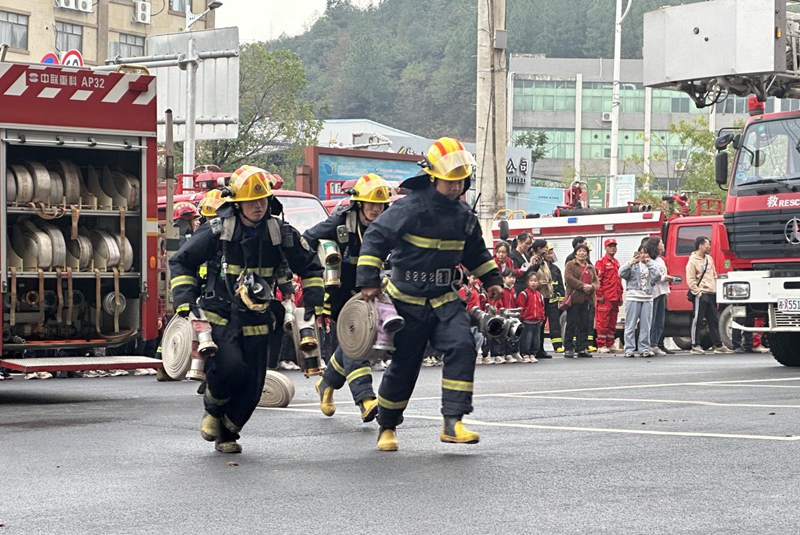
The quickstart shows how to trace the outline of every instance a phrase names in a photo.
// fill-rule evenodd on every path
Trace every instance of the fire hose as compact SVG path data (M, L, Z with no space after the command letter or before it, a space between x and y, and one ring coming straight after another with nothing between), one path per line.
M37 162L25 161L24 166L28 172L34 185L32 198L30 200L34 203L48 203L51 191L51 180L50 175L45 166Z
M340 345L345 354L351 358L358 360L380 360L386 352L394 350L393 339L395 333L404 327L404 319L399 315L389 299L384 296L373 301L368 301L359 293L350 299L341 310L337 323L337 337Z
M78 271L85 271L89 269L93 258L93 252L91 239L83 229L81 233L77 234L66 243L67 250L71 258L71 263L78 263Z
M284 408L288 406L295 394L295 387L292 381L286 376L276 371L270 370L267 371L264 385L260 399L258 403L258 407L275 407Z
M34 181L27 168L22 165L10 165L15 181L15 194L12 202L23 203L32 202L34 197ZM9 201L12 201L11 197L9 195Z
M46 163L46 168L59 176L63 182L63 199L66 205L73 205L79 203L81 199L82 181L80 172L76 165L67 159L56 159ZM56 202L51 197L51 203ZM63 201L59 197L58 202Z
M15 252L21 256L25 267L48 268L52 267L53 255L53 248L52 241L47 233L41 230L28 220L18 220L12 230L12 245Z

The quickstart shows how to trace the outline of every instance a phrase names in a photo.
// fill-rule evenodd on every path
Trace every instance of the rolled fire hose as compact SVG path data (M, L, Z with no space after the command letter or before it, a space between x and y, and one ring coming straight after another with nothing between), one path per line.
M377 325L378 313L373 304L365 300L360 293L351 298L342 308L337 321L337 337L343 352L351 358L357 360L363 360L369 357L377 336Z
M130 185L130 192L128 208L130 209L134 209L139 207L139 202L140 182L138 178L129 173L125 173L126 176Z
M34 183L33 178L25 166L21 165L11 165L10 167L14 174L16 186L16 190L15 201L18 203L27 203L32 201L34 196Z
M32 267L49 269L53 264L53 248L52 241L47 233L41 230L28 220L18 220L12 230L12 244L14 251L22 257L24 267Z
M87 169L87 182L86 186L88 191L96 200L98 208L111 209L113 204L113 199L108 195L104 191L100 184L98 174L94 167L90 165Z
M50 174L44 165L38 162L32 161L25 161L24 166L29 171L34 183L34 192L31 201L35 203L41 202L46 204L49 200L51 191L51 181Z
M122 196L125 200L124 208L131 209L135 208L137 204L138 190L139 185L137 180L130 175L119 171L114 171L111 174L113 184L120 196ZM132 179L137 181L135 185L131 182Z
M288 406L295 394L295 387L293 383L287 376L275 371L267 371L264 385L260 399L258 403L258 407L277 407L284 408Z
M77 263L79 271L85 271L89 269L92 259L92 243L88 233L81 232L73 239L66 241L66 246L69 256L70 264Z
M16 202L17 190L16 185L16 181L15 176L13 170L9 167L7 167L6 176L7 202L10 203Z
M90 234L93 251L101 257L106 263L107 267L111 267L118 266L120 262L120 249L118 241L107 232L103 230L91 230Z
M67 261L67 251L66 242L63 234L60 228L52 224L40 220L36 222L36 226L42 231L46 233L50 239L52 244L52 267L62 267L66 265Z
M69 160L63 159L55 159L47 162L46 166L50 170L59 174L63 181L63 195L67 205L76 204L81 201L82 187L82 177L80 171L75 164Z
M111 171L107 166L104 166L102 170L102 179L100 185L107 196L111 198L112 202L112 206L127 208L127 197L117 190Z
M192 343L197 341L196 333L189 319L176 314L167 325L164 332L161 345L162 349L162 359L164 370L170 378L177 380L183 380L191 365Z
M50 187L49 204L52 205L61 204L64 199L64 184L63 179L60 174L54 171L49 171L50 177L51 189Z

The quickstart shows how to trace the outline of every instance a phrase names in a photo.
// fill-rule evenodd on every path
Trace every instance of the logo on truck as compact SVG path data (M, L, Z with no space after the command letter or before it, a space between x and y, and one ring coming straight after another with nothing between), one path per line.
M800 245L800 219L794 218L787 222L784 233L787 241L793 245Z
M767 208L787 208L800 207L800 198L786 199L779 199L777 195L770 195L767 199Z

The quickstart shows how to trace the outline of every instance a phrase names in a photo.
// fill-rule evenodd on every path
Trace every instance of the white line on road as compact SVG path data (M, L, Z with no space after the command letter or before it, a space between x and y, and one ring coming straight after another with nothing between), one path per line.
M558 396L530 395L516 395L512 394L505 396L511 398L542 399L555 400L592 401L636 402L674 404L683 404L726 407L765 408L795 408L800 409L800 405L764 404L727 403L707 401L685 400L663 399L629 398L588 397Z

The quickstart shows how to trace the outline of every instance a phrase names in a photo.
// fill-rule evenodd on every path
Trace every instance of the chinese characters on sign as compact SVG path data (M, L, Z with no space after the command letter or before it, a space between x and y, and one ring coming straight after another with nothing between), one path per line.
M529 180L527 176L528 170L528 160L525 158L520 158L516 165L513 158L509 158L506 167L506 182L509 184L527 184Z

